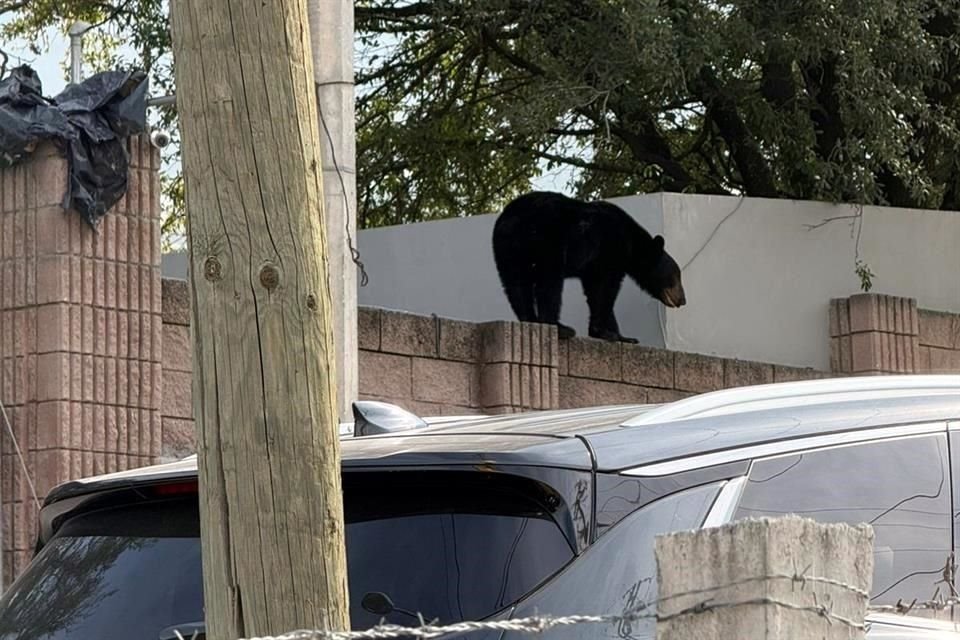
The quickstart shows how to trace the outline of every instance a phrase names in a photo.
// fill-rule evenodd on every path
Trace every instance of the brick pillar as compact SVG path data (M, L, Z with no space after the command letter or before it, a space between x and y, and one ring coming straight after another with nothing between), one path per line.
M555 409L559 407L559 344L556 326L531 323L501 322L492 322L481 325L481 353L480 396L484 413L509 413L528 410Z
M158 152L144 139L135 138L127 145L132 160L127 195L102 220L96 233L74 212L61 209L67 183L67 161L50 145L42 146L21 166L0 171L0 374L0 398L7 407L17 441L40 501L54 485L75 478L148 464L159 454L160 434L159 398L161 321ZM34 501L5 426L0 445L2 456L2 511L5 584L24 567L34 546L37 514Z
M831 366L833 373L858 375L873 374L909 374L918 372L920 349L919 318L916 301L912 299L875 294L858 294L846 299L831 300L830 311L831 343Z
M750 519L722 527L658 536L656 546L659 584L657 640L701 639L802 640L851 640L864 638L863 626L873 574L873 529L869 525L823 524L807 519L791 517L776 519ZM807 581L790 579L801 572Z

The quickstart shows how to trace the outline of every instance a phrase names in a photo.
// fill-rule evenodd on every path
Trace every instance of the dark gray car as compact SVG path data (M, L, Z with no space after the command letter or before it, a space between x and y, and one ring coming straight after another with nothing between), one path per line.
M418 625L414 612L443 623L545 614L617 614L657 598L653 541L658 534L720 525L744 517L796 514L827 522L871 523L875 531L874 605L932 598L956 547L955 515L960 515L960 376L910 376L830 380L737 388L658 406L624 406L426 421L380 404L358 403L356 423L343 428L363 435L342 438L342 465L352 626L357 629L372 627L384 616L390 623ZM41 529L34 561L0 601L0 640L117 640L170 638L204 628L195 457L182 461L64 484L50 493L41 512ZM870 639L960 638L947 611L938 623L919 616L874 615ZM552 638L653 638L654 624L583 626L552 631Z

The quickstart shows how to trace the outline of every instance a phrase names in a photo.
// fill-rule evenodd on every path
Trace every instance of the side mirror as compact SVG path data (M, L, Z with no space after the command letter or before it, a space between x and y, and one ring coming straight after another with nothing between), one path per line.
M363 609L370 613L381 616L387 616L396 609L394 604L386 594L378 592L369 592L363 596L361 603Z

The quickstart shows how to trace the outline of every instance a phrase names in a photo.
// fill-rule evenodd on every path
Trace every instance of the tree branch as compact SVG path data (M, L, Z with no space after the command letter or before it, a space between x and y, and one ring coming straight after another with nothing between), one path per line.
M708 67L703 67L694 82L694 88L708 108L711 118L717 126L718 131L724 140L739 171L747 196L775 198L779 195L771 169L763 155L757 142L741 117L734 98L722 89L714 72Z
M511 51L501 44L490 30L486 27L481 27L481 35L484 43L491 49L513 65L536 75L543 76L547 75L546 70L538 65Z

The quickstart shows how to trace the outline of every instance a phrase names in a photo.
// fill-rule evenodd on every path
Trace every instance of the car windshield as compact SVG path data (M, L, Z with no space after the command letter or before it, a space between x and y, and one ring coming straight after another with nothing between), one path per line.
M566 565L574 556L570 542L552 516L557 506L549 489L531 480L500 474L421 472L374 473L345 473L344 484L351 622L354 629L370 628L386 616L388 622L404 625L420 624L415 614L444 623L488 617L516 602ZM0 601L0 640L113 640L173 638L173 631L203 620L198 510L195 498L101 508L69 520ZM369 603L384 602L384 595L395 609L387 614ZM365 596L374 613L361 606Z

